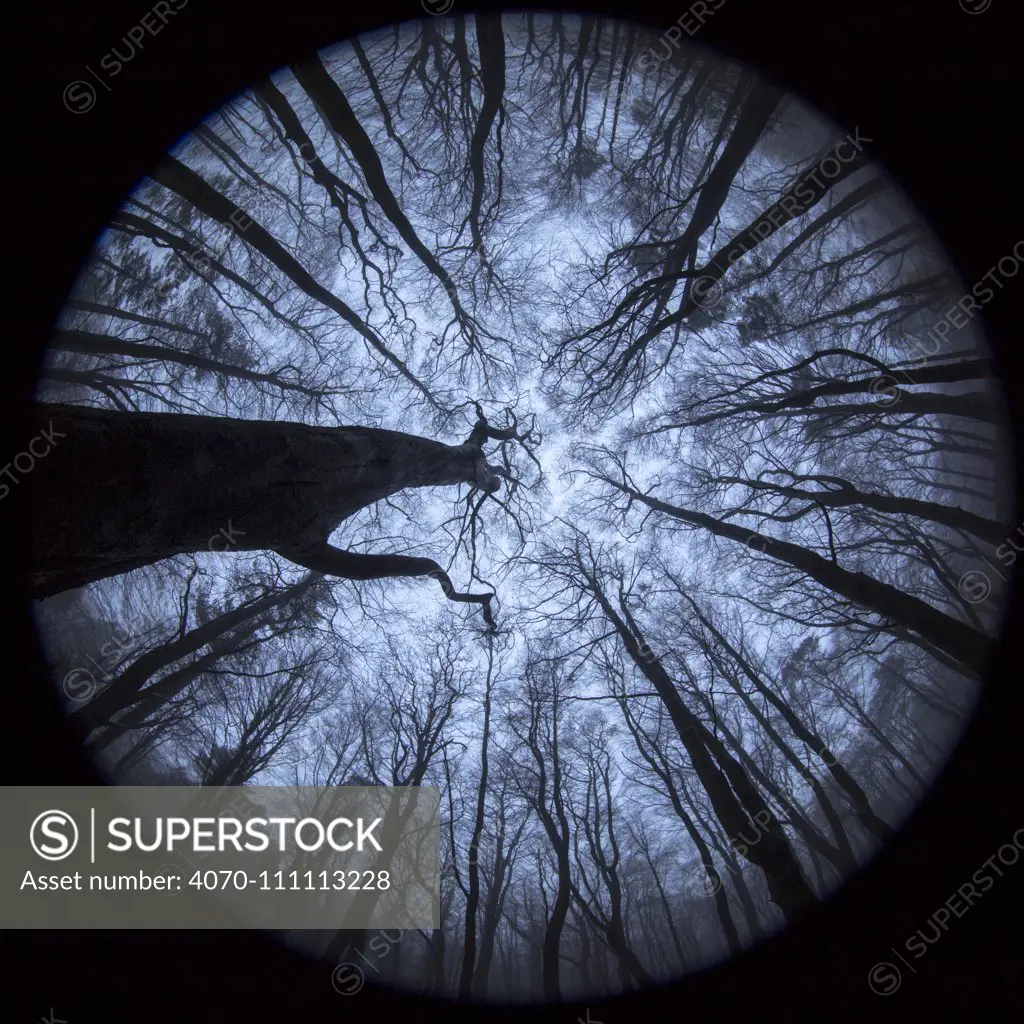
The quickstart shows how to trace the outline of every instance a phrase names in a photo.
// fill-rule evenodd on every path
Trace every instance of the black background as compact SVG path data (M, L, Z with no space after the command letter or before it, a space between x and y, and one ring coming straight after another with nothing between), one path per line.
M111 79L98 63L152 7L146 0L75 3L33 4L34 25L7 54L29 60L29 68L12 72L5 91L5 115L32 110L28 132L9 129L6 164L27 173L21 192L6 190L5 261L23 283L8 278L6 306L11 324L4 352L5 412L15 430L3 451L12 457L47 333L104 223L166 149L231 96L286 62L362 30L423 14L418 0L376 0L363 6L334 1L192 0ZM590 1002L590 1019L608 1024L652 1020L1012 1019L1012 977L1020 972L1023 860L1010 868L928 951L908 972L888 949L902 944L1024 824L1019 777L1021 730L1019 661L1010 625L976 717L948 767L896 840L824 907L776 939L717 969L644 995ZM848 129L859 127L870 154L891 172L952 254L969 289L1024 237L1021 203L1019 11L1007 0L971 17L954 0L819 7L799 0L728 0L693 38L776 79ZM419 1020L425 1014L453 1021L551 1021L574 1024L586 1006L508 1009L430 1004L367 988L348 999L332 991L329 968L292 957L267 937L245 932L7 932L2 934L3 1002L17 1006L12 1021L35 1022L53 1013L70 1024L122 1021L264 1021ZM60 719L54 686L43 673L24 586L27 551L17 542L26 506L13 486L0 512L13 518L15 609L5 616L3 720L9 732L7 784L97 784L99 780L78 752L78 740ZM1019 452L1023 272L985 307L982 314L1012 409ZM587 10L630 15L661 31L683 15L687 6L635 0L628 5L588 4ZM109 85L88 113L71 114L61 99L68 82L88 79L87 64ZM896 994L880 998L867 987L869 969L883 959L899 965L904 979ZM1016 586L1007 621L1020 621L1021 587ZM456 0L456 13L474 9Z

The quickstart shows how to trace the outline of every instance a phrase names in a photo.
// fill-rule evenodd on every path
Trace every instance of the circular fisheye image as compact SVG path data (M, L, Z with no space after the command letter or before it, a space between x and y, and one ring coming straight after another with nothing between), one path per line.
M253 84L174 145L108 223L52 331L38 389L32 588L38 629L64 706L103 777L116 786L435 787L440 796L439 881L432 889L434 928L278 930L278 940L319 962L342 1003L370 983L446 999L545 1003L651 988L732 957L821 906L895 835L953 753L986 677L1023 531L1016 523L1003 401L982 331L982 311L1024 257L1008 254L983 281L965 281L856 125L838 126L774 83L676 33L655 34L624 21L553 13L426 17L330 47Z

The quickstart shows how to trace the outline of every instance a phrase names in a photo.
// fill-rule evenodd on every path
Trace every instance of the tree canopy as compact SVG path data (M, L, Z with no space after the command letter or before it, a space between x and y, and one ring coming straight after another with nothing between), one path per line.
M428 18L330 48L254 84L175 145L108 225L52 333L38 393L41 422L68 424L40 489L53 522L38 534L37 616L56 679L89 748L115 783L439 785L442 793L441 929L407 933L377 966L388 983L450 997L555 999L638 988L695 971L774 932L824 898L895 833L953 747L980 688L1002 615L1005 580L993 572L983 595L965 580L997 562L1013 531L1002 400L976 320L943 335L932 328L970 290L853 126L838 128L752 70L688 45L654 60L656 38L628 23L573 15ZM290 934L286 940L327 961L367 947L367 934Z

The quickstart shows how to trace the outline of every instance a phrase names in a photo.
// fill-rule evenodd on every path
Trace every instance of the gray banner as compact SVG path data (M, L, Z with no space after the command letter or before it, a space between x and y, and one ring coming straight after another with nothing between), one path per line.
M168 929L173 928L292 929L439 928L439 791L437 787L155 787L4 787L0 790L5 828L0 857L0 928Z

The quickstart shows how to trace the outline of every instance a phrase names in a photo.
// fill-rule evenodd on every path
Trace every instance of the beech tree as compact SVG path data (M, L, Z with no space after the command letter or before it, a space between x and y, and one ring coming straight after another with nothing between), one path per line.
M227 545L236 550L272 550L313 571L353 579L432 575L451 600L478 603L491 622L490 595L456 592L446 572L431 558L346 551L331 546L327 539L344 519L404 488L471 484L487 495L498 491L509 470L488 464L483 449L486 441L531 441L513 427L496 429L481 415L464 444L451 445L397 432L364 428L322 428L164 414L137 414L45 405L39 408L39 427L69 439L55 450L55 471L37 494L37 570L33 580L36 596L43 597L183 553ZM70 530L80 502L89 512ZM189 492L196 498L191 504L182 500Z
M462 1000L581 999L656 985L738 953L810 912L892 838L948 757L973 708L998 633L1015 542L1003 402L976 310L998 296L965 285L856 126L836 126L753 71L681 42L674 52L639 26L586 15L453 15L414 21L294 60L216 110L149 172L108 223L51 333L40 368L30 474L16 461L2 492L30 507L33 595L48 661L87 751L115 784L438 787L441 807L440 878L428 881L438 926L375 934L334 919L277 937L331 969L346 960L380 983Z

